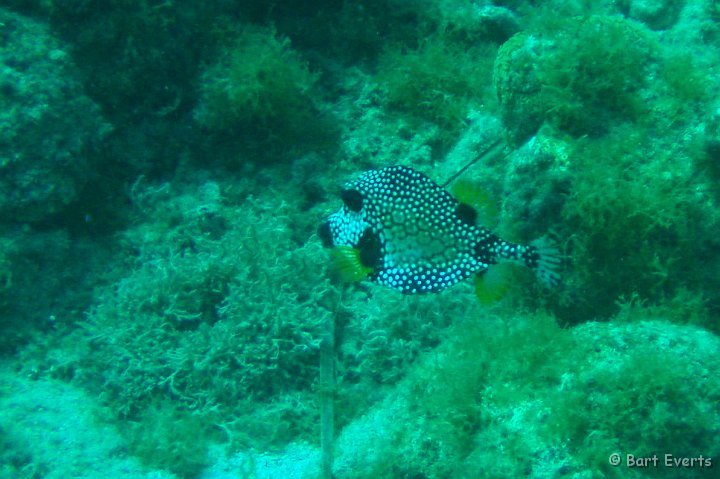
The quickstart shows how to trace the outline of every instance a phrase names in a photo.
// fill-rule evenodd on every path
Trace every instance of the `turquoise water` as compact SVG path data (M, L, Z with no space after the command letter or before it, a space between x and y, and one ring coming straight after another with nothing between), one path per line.
M105 1L8 0L0 10L0 478L514 478L714 478L720 449L720 244L720 100L720 11L714 1L640 0L609 2L419 0L352 1ZM477 294L474 276L437 294L403 294L373 282L373 272L362 269L347 283L316 231L342 204L341 187L364 173L393 165L412 167L468 204L475 222L520 245L547 237L562 256L558 284L547 287L523 266L480 271L484 287L500 286L490 295ZM438 238L408 216L398 219L412 242ZM452 241L432 253L452 255ZM416 245L417 262L431 253Z

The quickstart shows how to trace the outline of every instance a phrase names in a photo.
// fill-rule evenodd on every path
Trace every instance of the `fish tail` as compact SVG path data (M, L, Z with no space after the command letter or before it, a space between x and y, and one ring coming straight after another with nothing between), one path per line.
M530 243L528 250L528 264L535 272L540 281L547 287L554 287L559 283L560 279L559 271L562 261L562 255L555 242L545 236Z

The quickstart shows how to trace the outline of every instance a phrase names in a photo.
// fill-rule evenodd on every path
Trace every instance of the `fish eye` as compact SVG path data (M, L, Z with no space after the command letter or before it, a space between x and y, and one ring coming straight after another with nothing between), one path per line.
M342 189L340 194L341 198L344 203L350 210L354 212L358 212L362 209L363 203L363 199L361 194L358 190L354 189Z

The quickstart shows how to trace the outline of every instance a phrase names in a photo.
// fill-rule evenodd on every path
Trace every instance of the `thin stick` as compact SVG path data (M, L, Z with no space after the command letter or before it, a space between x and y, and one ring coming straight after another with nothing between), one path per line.
M320 383L319 387L320 397L321 438L322 460L322 479L332 479L333 475L332 471L334 458L333 453L334 431L334 398L335 392L334 375L335 347L334 343L335 315L330 315L327 321L327 327L325 335L320 344Z
M498 138L488 147L481 153L471 161L464 166L441 185L444 189L446 187L466 171L473 165L479 161L485 158L491 154L496 154L506 147L502 139ZM508 151L505 156L509 155Z

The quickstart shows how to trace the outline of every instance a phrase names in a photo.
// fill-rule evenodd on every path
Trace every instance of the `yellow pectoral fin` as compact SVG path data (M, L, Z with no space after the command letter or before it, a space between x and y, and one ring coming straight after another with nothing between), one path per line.
M475 289L476 295L482 304L488 304L500 300L509 289L512 282L514 265L511 263L501 263L490 266L486 271L475 275Z
M471 206L477 213L477 219L479 224L490 227L494 226L497 222L498 218L498 209L490 194L482 188L476 183L464 180L457 180L451 187L451 193L459 202Z
M360 250L349 246L336 246L331 251L331 257L333 269L337 272L343 281L350 282L355 282L363 280L372 272L372 268L366 266L362 264L360 256Z

